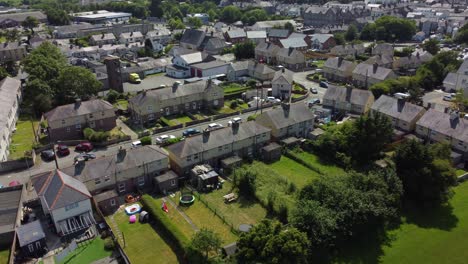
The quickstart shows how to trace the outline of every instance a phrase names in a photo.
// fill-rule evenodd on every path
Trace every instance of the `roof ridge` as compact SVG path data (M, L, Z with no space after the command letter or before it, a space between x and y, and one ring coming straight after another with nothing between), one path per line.
M62 175L61 177L62 181L64 186L66 186L86 196L87 197L91 197L90 195L86 194L81 191L70 185L64 181L63 180ZM84 184L80 181L79 181L68 175L66 176L71 177L71 179L75 180L82 184ZM64 173L62 172L60 171L60 173Z
M52 178L51 176L53 176L52 173L53 175L53 171L49 171L47 177L46 181L45 182L42 186L40 191L37 193L38 195L43 192L45 187L48 186Z

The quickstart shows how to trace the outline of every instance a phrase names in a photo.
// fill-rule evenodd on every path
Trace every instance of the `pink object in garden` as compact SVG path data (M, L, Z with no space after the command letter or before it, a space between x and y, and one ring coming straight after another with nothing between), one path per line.
M135 223L136 221L136 215L131 215L129 218L129 222L131 223Z

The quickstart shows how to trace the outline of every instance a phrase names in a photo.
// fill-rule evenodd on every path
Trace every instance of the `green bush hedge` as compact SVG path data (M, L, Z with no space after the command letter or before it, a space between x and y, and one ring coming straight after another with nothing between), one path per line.
M142 137L140 140L143 146L144 145L151 145L152 143L152 138L149 136L144 136L146 137Z
M164 233L174 244L180 251L186 254L190 243L189 239L180 230L176 224L170 220L170 219L162 209L160 205L156 203L152 197L148 194L144 194L141 201L144 207L148 212L154 221L156 221L156 225L162 229Z
M86 128L83 130L84 138L86 139L93 142L102 142L106 141L109 137L110 136L109 132L97 131L94 130L90 128Z

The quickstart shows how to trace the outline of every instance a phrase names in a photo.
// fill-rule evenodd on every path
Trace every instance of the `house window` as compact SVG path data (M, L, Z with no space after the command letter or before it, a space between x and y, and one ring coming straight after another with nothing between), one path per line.
M101 115L104 116L105 114L105 112L101 112Z
M176 180L171 180L171 186L175 186L176 184Z
M81 129L81 124L76 124L75 127L77 131L80 131Z
M145 180L144 176L140 176L142 177L138 177L138 184L139 186L143 186L145 184Z
M193 156L194 160L196 160L198 159L198 154L194 154L194 158Z
M65 211L68 211L78 207L78 202L74 203L73 203L65 206Z
M218 149L218 151L222 151L223 147L221 146L219 146Z
M104 179L105 183L106 182L110 181L110 179L107 175Z
M40 241L36 241L36 243L35 244L37 249L40 249L41 247L41 242Z
M113 206L117 205L116 204L115 199L111 199L110 201L110 205Z
M121 192L125 192L125 183L120 183L118 186L118 191Z
M89 118L93 118L93 114L91 114L93 113L89 114Z
M30 252L34 252L34 248L33 244L29 244L28 247L28 248Z
M101 179L97 178L96 180L95 178L95 184L98 185L101 183Z
M68 128L66 130L68 134L70 131L70 127L66 127Z
M62 125L66 123L65 120L62 120Z
M190 154L189 157L188 155L186 160L188 161L191 161L191 157L192 158Z
M151 105L148 105L147 108L148 111L152 111L153 109Z

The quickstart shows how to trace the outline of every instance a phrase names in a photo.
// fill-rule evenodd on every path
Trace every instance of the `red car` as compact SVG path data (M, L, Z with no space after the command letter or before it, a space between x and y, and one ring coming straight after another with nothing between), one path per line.
M64 145L58 145L57 147L57 151L58 155L62 156L66 156L70 154L70 152L68 146Z
M93 146L92 144L88 142L86 142L78 144L75 148L76 151L81 151L88 152L92 150L93 150Z

